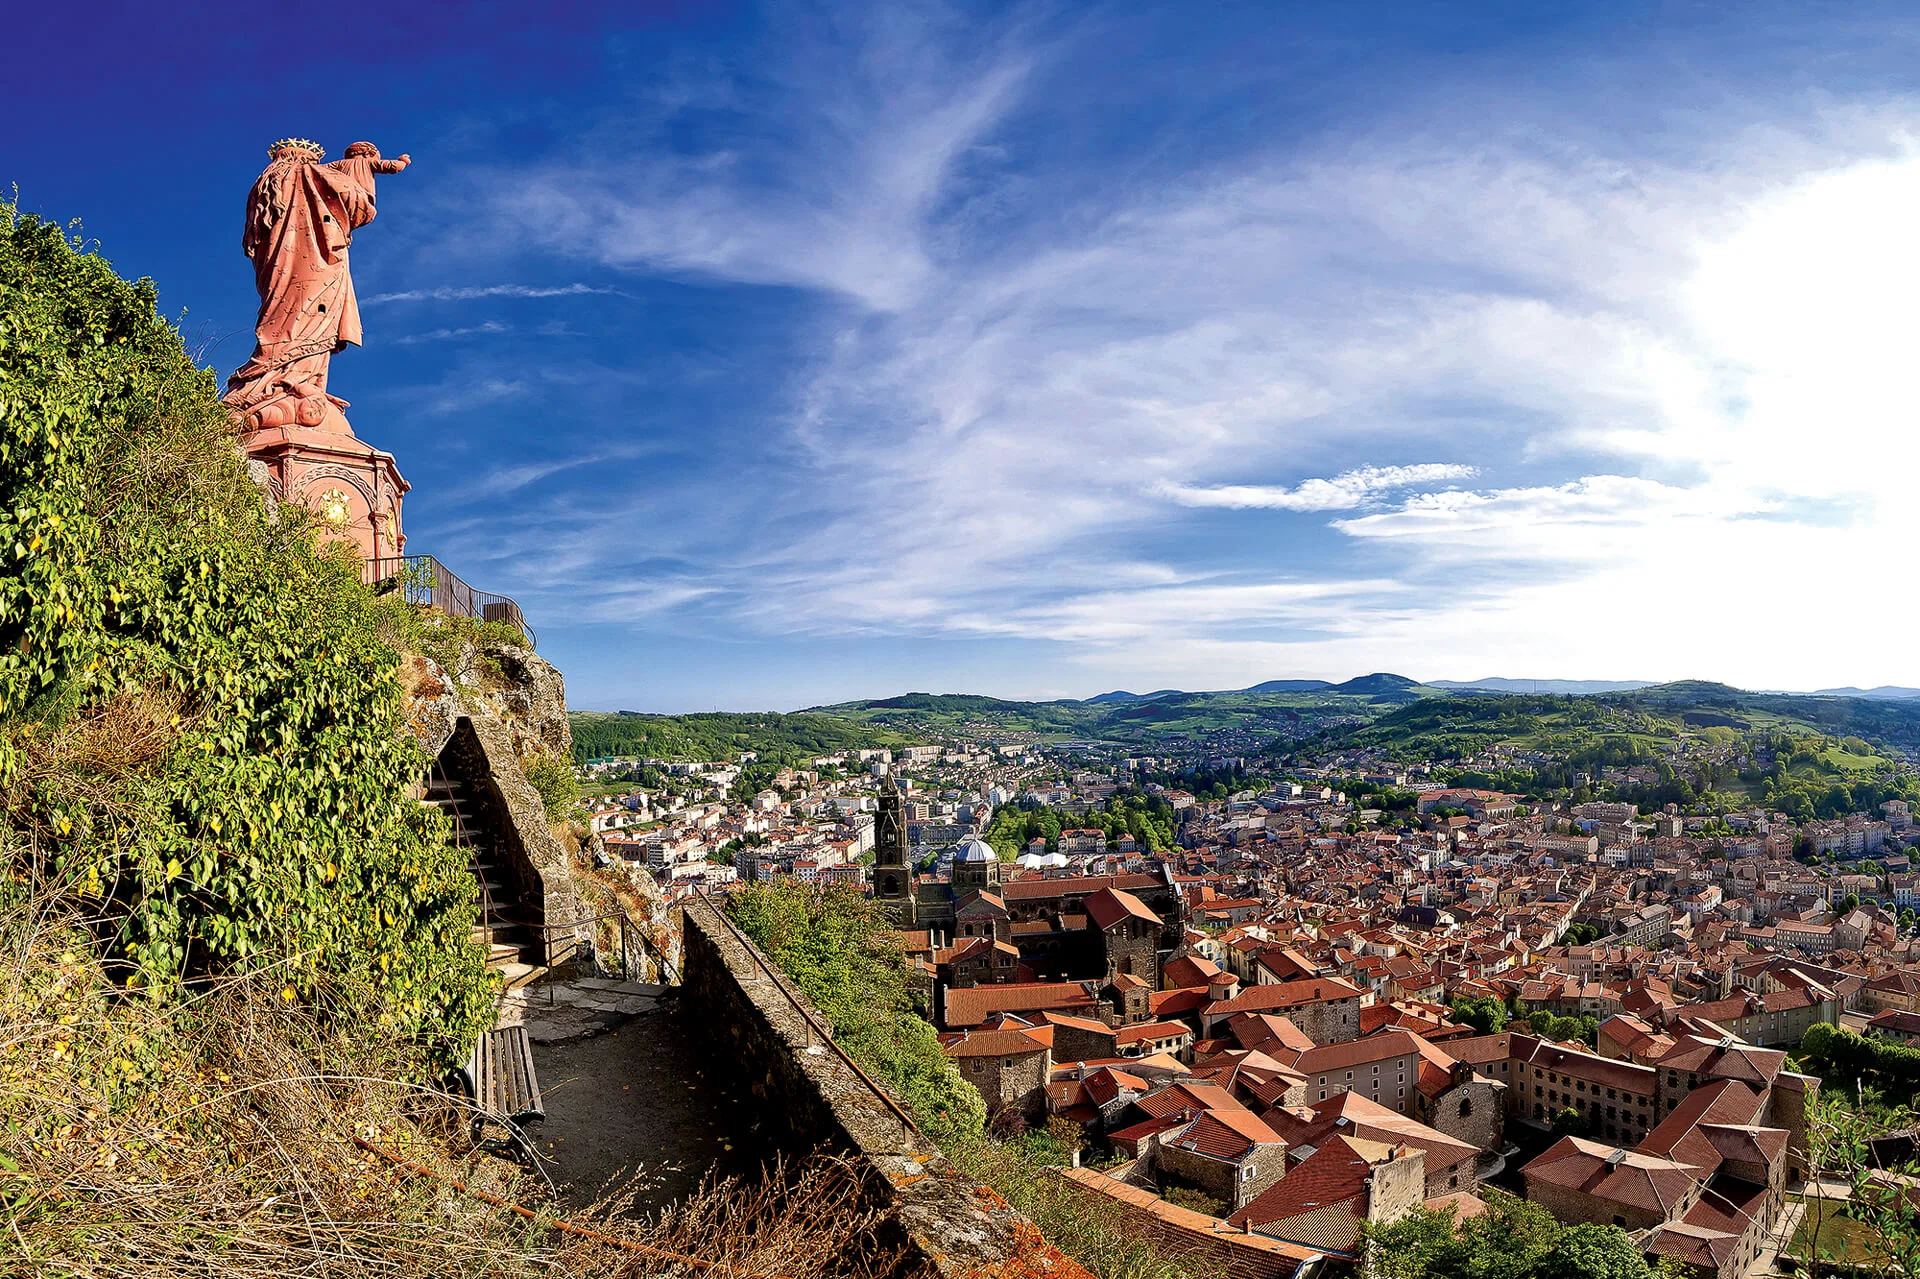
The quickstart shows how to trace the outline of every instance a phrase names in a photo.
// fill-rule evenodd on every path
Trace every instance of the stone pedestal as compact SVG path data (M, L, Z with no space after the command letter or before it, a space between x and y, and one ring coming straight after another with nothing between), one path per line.
M369 580L379 580L397 571L406 541L401 522L402 497L411 487L399 473L393 456L356 438L336 408L320 426L279 425L244 434L240 442L250 458L265 464L276 501L308 507L318 517L325 537L354 544L369 564Z

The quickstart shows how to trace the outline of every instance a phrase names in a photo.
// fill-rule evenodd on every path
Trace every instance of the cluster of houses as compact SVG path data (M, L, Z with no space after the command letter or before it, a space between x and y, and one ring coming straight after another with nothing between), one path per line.
M1657 976L1624 980L1573 977L1569 947L1553 947L1509 976L1450 975L1461 994L1492 993L1508 1006L1573 1009L1594 998L1632 1005L1599 1021L1595 1044L1506 1029L1490 1034L1457 1021L1445 1003L1371 988L1347 939L1305 923L1273 936L1235 929L1211 936L1186 922L1208 899L1171 875L1146 899L1119 877L1038 880L1029 891L1086 943L1054 973L1034 970L1054 957L1022 944L1005 906L1022 878L964 892L955 909L958 931L903 929L903 943L927 973L944 1050L1003 1125L1071 1120L1105 1161L1071 1174L1086 1190L1112 1198L1162 1237L1274 1274L1317 1257L1357 1258L1363 1222L1387 1222L1423 1204L1468 1216L1485 1208L1475 1191L1494 1177L1570 1222L1622 1225L1651 1257L1672 1257L1696 1275L1739 1279L1778 1235L1789 1179L1805 1170L1807 1110L1820 1082L1785 1069L1786 1054L1738 1032L1753 1014L1744 998L1681 1003ZM1834 973L1776 955L1739 973L1743 994L1814 993L1794 1006L1831 1020L1844 1002ZM983 941L999 949L1006 965L982 969L971 962ZM1219 961L1223 952L1246 957L1244 978Z
M1805 1171L1807 1113L1819 1081L1786 1069L1786 1052L1818 1021L1920 1043L1920 944L1904 911L1920 907L1920 877L1906 851L1917 835L1906 803L1813 824L1756 809L1712 819L1609 802L1534 806L1495 791L1441 787L1424 769L1369 771L1368 782L1418 792L1412 809L1381 810L1344 765L1216 802L1148 784L1176 812L1178 848L1160 854L1087 823L1024 850L999 852L979 839L996 809L1011 802L1089 816L1157 758L1065 769L1025 746L848 754L784 773L752 800L711 796L607 804L593 819L610 853L647 864L670 885L782 876L861 883L895 915L903 946L923 973L944 1050L1002 1125L1072 1122L1090 1157L1067 1175L1135 1217L1142 1231L1251 1275L1290 1274L1315 1258L1354 1257L1362 1228L1424 1205L1475 1214L1490 1182L1548 1206L1562 1221L1620 1225L1651 1258L1669 1258L1703 1279L1738 1279L1771 1253L1799 1210L1787 1190ZM1490 770L1541 762L1499 747L1484 762Z
M874 895L894 907L904 945L924 972L945 1050L1002 1124L1076 1123L1098 1161L1069 1175L1137 1217L1144 1231L1263 1274L1357 1253L1361 1228L1424 1205L1472 1215L1489 1180L1547 1206L1563 1221L1622 1226L1643 1250L1704 1278L1739 1279L1777 1248L1798 1210L1787 1189L1805 1172L1808 1109L1820 1081L1786 1068L1787 1050L1817 1021L1920 1041L1920 953L1900 922L1910 822L1901 805L1827 826L1859 833L1859 862L1809 867L1800 835L1779 815L1739 814L1734 837L1689 832L1687 818L1602 803L1532 814L1511 795L1434 790L1419 799L1428 821L1384 839L1365 809L1311 783L1189 808L1178 850L1057 866L1002 858L975 840L931 875L876 848ZM1515 1020L1490 1034L1453 1013L1456 1002L1497 1006Z

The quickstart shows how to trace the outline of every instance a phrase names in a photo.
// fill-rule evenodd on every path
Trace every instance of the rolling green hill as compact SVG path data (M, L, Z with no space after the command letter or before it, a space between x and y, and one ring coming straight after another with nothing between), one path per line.
M1634 765L1663 767L1682 743L1690 744L1679 776L1663 773L1658 792L1679 795L1685 786L1754 802L1777 802L1824 813L1848 801L1872 800L1920 749L1920 702L1751 692L1699 679L1595 694L1518 694L1479 689L1448 692L1386 672L1342 682L1273 681L1242 691L1111 693L1084 700L1024 702L979 695L915 693L832 705L790 714L711 714L676 716L575 713L576 756L637 755L674 759L719 759L755 750L766 764L790 763L850 748L915 744L947 736L1027 734L1040 741L1095 740L1145 752L1207 740L1231 746L1231 753L1279 757L1363 748L1406 763L1466 761L1497 745L1552 758L1550 763L1511 761L1488 773L1463 773L1466 782L1533 792L1570 788L1576 774Z
M1254 730L1280 723L1298 726L1304 721L1365 717L1439 692L1400 675L1377 673L1334 685L1319 681L1273 681L1244 690L1215 692L1163 691L1142 695L1116 691L1085 700L1019 702L974 695L919 693L812 708L814 712L911 732L930 733L997 730L1034 733L1049 739L1089 738L1141 746L1177 735L1196 736L1236 728Z
M677 716L576 711L569 714L576 761L617 756L638 756L680 761L731 760L744 751L756 752L766 763L796 765L817 756L857 748L896 747L911 744L897 733L822 713L708 713Z

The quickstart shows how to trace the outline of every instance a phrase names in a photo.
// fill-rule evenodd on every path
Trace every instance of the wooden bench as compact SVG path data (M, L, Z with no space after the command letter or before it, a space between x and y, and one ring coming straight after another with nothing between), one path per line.
M531 1042L523 1025L482 1031L462 1072L464 1088L474 1108L472 1131L475 1145L520 1154L529 1164L537 1162L533 1145L523 1129L527 1123L544 1118L544 1109L532 1056ZM489 1125L503 1129L504 1138L488 1138L485 1131Z

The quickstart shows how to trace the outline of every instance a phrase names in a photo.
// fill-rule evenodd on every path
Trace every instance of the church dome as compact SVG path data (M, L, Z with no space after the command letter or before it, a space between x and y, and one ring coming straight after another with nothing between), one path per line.
M956 849L955 860L965 863L997 862L997 855L991 847L983 841L976 838L965 842Z

